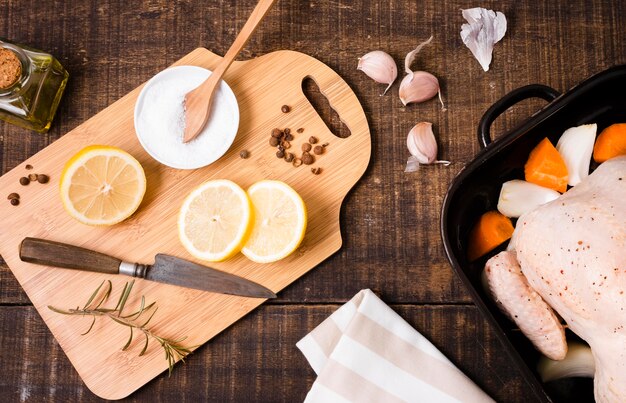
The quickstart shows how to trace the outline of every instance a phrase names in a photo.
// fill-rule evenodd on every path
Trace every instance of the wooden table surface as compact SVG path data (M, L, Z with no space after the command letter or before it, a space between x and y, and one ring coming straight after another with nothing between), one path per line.
M564 91L592 74L626 61L626 7L622 0L494 1L477 2L443 0L358 2L325 0L279 0L238 59L252 58L282 48L311 54L335 69L353 88L363 105L371 127L373 150L369 169L344 202L341 222L344 245L341 250L281 293L278 299L259 308L198 350L168 378L166 372L129 397L129 401L246 401L293 402L302 400L316 377L294 344L360 289L370 288L433 343L481 387L498 401L528 401L533 399L516 368L511 367L501 345L476 308L444 256L439 230L440 209L447 187L457 172L477 154L476 126L483 112L505 93L528 83L542 83ZM254 0L208 2L189 0L98 1L8 0L0 8L0 36L54 53L70 73L70 81L50 133L41 135L0 122L0 163L3 174L199 45L223 55L255 4ZM0 268L0 364L0 401L93 401L100 400L86 388L4 262ZM378 95L384 89L356 70L357 58L371 50L384 49L401 65L406 53L433 33L434 41L421 52L413 68L433 72L440 80L448 111L442 112L436 100L403 108L397 94L399 80L384 98ZM459 10L479 5L505 12L509 31L496 47L490 72L484 72L458 36L463 20ZM406 135L415 122L432 121L440 144L440 158L454 162L449 167L431 166L409 175L402 172L408 153L405 145ZM493 124L494 133L504 133L538 109L544 101L530 100L511 109Z

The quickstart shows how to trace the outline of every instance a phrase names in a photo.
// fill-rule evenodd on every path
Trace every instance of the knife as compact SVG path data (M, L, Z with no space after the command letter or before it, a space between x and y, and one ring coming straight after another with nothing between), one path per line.
M123 274L161 283L219 293L258 298L276 298L275 294L264 286L238 276L201 265L176 257L164 254L157 254L153 265L126 262L108 255L72 245L41 239L28 237L21 242L19 254L22 261L36 264L111 274Z

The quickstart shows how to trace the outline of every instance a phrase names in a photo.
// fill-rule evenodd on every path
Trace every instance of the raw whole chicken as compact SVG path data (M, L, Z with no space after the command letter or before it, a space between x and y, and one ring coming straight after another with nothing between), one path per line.
M597 402L626 402L626 156L614 158L604 163L579 184L558 198L520 217L507 251L502 252L488 261L485 272L490 291L503 311L510 316L541 352L553 359L563 359L567 350L563 328L552 309L566 322L569 328L589 344L595 361L594 394Z

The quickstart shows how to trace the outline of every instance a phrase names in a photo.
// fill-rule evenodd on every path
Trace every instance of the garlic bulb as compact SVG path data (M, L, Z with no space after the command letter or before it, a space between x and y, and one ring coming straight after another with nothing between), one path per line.
M411 129L407 137L407 147L411 155L408 160L406 165L405 172L414 172L418 170L420 165L435 164L440 164L449 165L450 161L441 161L437 160L437 145L432 128L432 123L428 122L420 122Z
M400 99L405 106L411 103L416 103L423 102L432 98L437 94L444 110L445 108L441 95L438 79L430 73L423 71L411 71L410 66L421 49L432 41L433 35L429 39L421 43L412 51L407 54L405 58L405 70L407 74L403 79L400 85L399 92Z
M553 190L528 182L521 180L511 180L503 184L501 190L497 206L497 210L504 215L508 217L519 217L524 214L533 210L542 205L558 198L561 194Z
M597 124L589 124L567 129L561 136L556 147L564 161L569 175L568 182L569 186L575 186L583 179L589 175L589 168L595 140L597 128Z
M382 51L379 50L370 52L360 58L358 64L357 69L362 71L376 82L381 83L388 84L382 95L384 95L391 86L397 77L397 67L395 62L390 55Z

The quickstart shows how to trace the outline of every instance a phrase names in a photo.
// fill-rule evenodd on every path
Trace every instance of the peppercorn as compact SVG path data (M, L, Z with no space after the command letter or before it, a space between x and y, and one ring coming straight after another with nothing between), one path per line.
M240 155L240 158L245 159L247 159L249 156L249 152L246 150L242 150L239 155Z
M284 156L286 162L290 163L291 162L294 160L295 156L293 153L289 152L287 154L286 152L285 158Z
M30 174L29 173L28 178L31 182L36 181L37 181L37 176L39 175L32 173L34 174Z
M281 144L284 149L288 149L292 146L291 145L288 141L284 140L281 143Z
M25 167L26 170L32 170L33 168L33 166L29 164L28 163Z
M274 128L271 133L271 136L277 138L281 137L283 134L283 133L280 129L276 128Z
M319 155L323 154L324 150L324 147L317 145L319 146L315 146L313 150L314 154Z
M303 153L304 152L308 152L310 151L312 147L311 144L307 143L303 143L301 148L302 148Z
M269 141L270 146L274 147L278 146L280 141L279 139L275 137L271 137Z
M294 138L294 136L290 133L285 135L284 139L288 141L292 141Z
M310 165L314 163L315 161L315 157L309 153L308 152L304 152L302 155L302 162L306 165Z
M304 128L298 128L297 131L297 133L300 133L304 132Z
M20 201L18 198L14 198L10 200L11 205L15 206L19 205Z
M311 172L315 175L319 175L321 173L322 169L319 167L315 167L317 168L311 168Z
M14 199L19 199L20 197L21 196L17 193L10 193L7 197L7 199L11 200Z
M315 144L319 141L318 140L315 136L311 136L309 139L309 143L311 144Z
M283 158L285 155L284 151L279 149L276 153L276 157L279 158Z
M37 177L37 181L42 184L44 184L48 182L49 181L49 177L47 175L43 174L38 174Z
M290 107L288 105L284 105L281 107L281 111L284 113L286 113L290 112Z
M29 178L25 177L21 177L19 180L19 183L24 186L28 185L30 182Z
M295 157L292 163L292 164L294 167L298 167L302 165L302 160L303 159Z
M289 135L291 132L290 128L285 128L284 130L284 134L287 135Z

